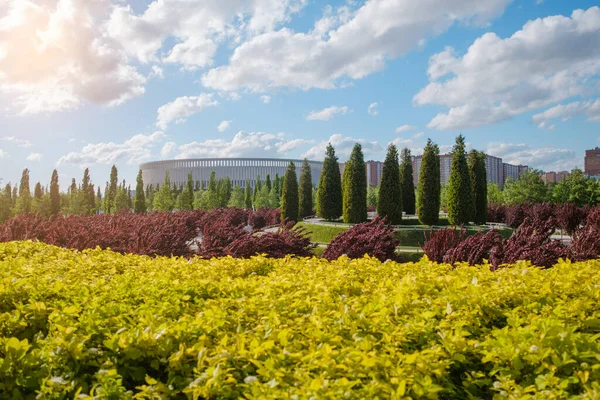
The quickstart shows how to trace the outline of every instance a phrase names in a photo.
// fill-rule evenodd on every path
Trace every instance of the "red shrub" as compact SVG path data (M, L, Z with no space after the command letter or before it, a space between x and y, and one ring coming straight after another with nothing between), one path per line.
M493 203L488 205L488 220L489 222L500 223L505 223L506 219L506 207L505 205L497 204L493 204Z
M478 265L482 263L484 259L489 259L492 250L502 244L502 237L495 229L487 232L479 232L474 235L468 237L461 242L455 247L450 248L446 253L443 258L444 263L453 264L460 262L467 262L471 265Z
M339 234L333 239L323 254L323 258L330 260L336 259L343 255L346 255L351 258L363 258L365 253L382 261L389 259L396 260L395 249L399 244L399 240L395 237L393 228L386 223L384 219L378 217L371 221L355 225L345 232Z
M530 260L534 265L541 266L548 268L555 264L560 257L564 258L568 256L568 248L564 246L558 241L549 239L555 230L555 220L551 218L547 220L533 220L526 218L525 220L509 239L505 241L502 245L493 249L490 256L490 261L495 269L499 268L502 264L511 264L521 260Z
M225 255L225 248L238 238L251 231L246 227L249 211L245 209L233 208L222 208L213 210L205 214L200 223L201 229L201 239L198 244L198 254L207 258Z
M563 204L559 204L555 206L555 217L557 222L557 226L562 230L566 232L568 235L572 235L580 226L583 222L586 216L587 212L587 208L579 208L571 203L565 203Z
M555 218L555 206L550 203L539 203L529 207L530 215L527 215L535 220L539 220L538 219L543 221L547 220L551 218ZM529 211L526 208L525 212Z
M261 232L253 234L247 233L241 235L223 250L226 254L234 257L245 258L260 254L265 254L270 257L275 258L282 258L288 255L294 255L304 257L312 256L312 250L315 246L310 240L303 229L299 229L293 230L294 222L282 223L279 229L275 232Z
M431 230L428 239L426 234L424 234L425 240L425 244L422 248L424 252L430 260L440 263L444 262L444 258L448 251L458 246L466 238L466 234L464 230L460 230L453 228L448 228L435 231Z
M248 220L248 224L253 227L254 230L258 230L263 228L266 226L271 226L280 224L280 209L273 209L262 207L257 210L249 214Z
M509 226L515 229L519 227L523 222L528 215L530 211L531 207L529 204L516 204L507 206L505 212L506 212L505 223Z
M597 259L600 255L600 206L596 206L590 210L585 223L582 227L574 231L573 235L572 235L571 248L572 257L578 261L583 261L591 259Z

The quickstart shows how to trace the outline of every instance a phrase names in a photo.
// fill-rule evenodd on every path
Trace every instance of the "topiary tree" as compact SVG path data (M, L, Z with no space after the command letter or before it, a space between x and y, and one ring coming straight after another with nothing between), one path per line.
M452 154L452 161L447 191L448 213L448 221L454 225L462 225L470 222L473 218L473 198L471 178L469 172L464 136L459 135L456 139Z
M366 169L361 145L358 142L353 148L352 152L344 170L343 183L343 218L345 223L360 223L367 220L367 194Z
M303 162L300 176L299 187L299 217L301 218L309 216L312 214L313 207L312 196L312 189L313 191L311 169L307 159L305 158Z
M377 212L379 216L386 217L388 222L394 225L398 225L402 220L402 191L400 175L400 170L398 160L398 152L395 144L389 144L387 154L383 164L381 180L377 205Z
M416 211L416 207L415 190L413 176L413 170L411 152L407 147L401 150L400 180L402 203L403 211L407 214L414 215Z
M486 223L488 218L488 206L487 183L487 175L485 163L486 155L482 152L472 150L469 154L469 169L471 181L471 191L473 195L474 212L473 221L476 224L481 225Z
M146 213L147 207L144 190L144 186L142 174L142 170L140 168L136 181L136 189L134 205L134 209L135 213Z
M297 221L298 219L299 204L298 193L298 183L294 164L291 160L285 175L282 192L281 211L281 220Z
M333 147L329 142L326 151L326 156L323 163L323 168L319 180L317 208L317 215L327 220L333 220L339 218L342 214L342 189L340 169L337 156Z
M429 139L428 140L422 157L418 187L417 206L417 211L419 220L422 224L431 225L437 224L439 220L440 202L440 168L439 147Z

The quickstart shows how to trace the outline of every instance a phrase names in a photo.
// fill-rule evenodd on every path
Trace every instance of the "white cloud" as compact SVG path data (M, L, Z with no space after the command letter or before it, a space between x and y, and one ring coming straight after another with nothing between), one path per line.
M548 127L554 127L554 125L548 125L550 121L560 118L564 121L566 121L576 116L585 115L590 122L600 122L600 99L599 99L582 102L573 102L566 104L561 104L553 107L541 113L533 115L532 122L538 124L538 127L543 129Z
M442 129L473 128L505 120L517 115L553 104L575 96L600 92L600 85L595 78L600 70L600 8L594 7L584 10L575 10L570 17L552 16L527 22L522 29L504 40L493 33L486 33L474 42L463 56L457 56L451 47L430 58L428 73L430 83L413 98L418 105L433 104L449 107L448 112L438 114L427 126L431 128Z
M400 133L408 131L415 129L415 127L410 125L403 125L401 126L396 128L395 131L396 133Z
M2 149L0 149L0 158L5 158L9 157L8 154L9 153L7 153Z
M150 73L149 77L155 77L160 79L164 79L164 69L156 65L153 65Z
M9 137L4 137L0 138L0 140L1 140L13 143L19 147L24 148L28 148L32 146L32 142L28 140L18 138L14 136L7 136Z
M301 155L302 158L307 158L313 160L319 160L324 159L327 144L330 142L335 149L336 154L341 161L349 156L353 147L356 143L360 143L362 145L362 149L365 156L379 153L385 149L376 141L370 141L363 139L359 139L350 137L346 137L340 134L333 134L328 140L322 141Z
M332 106L319 111L311 111L305 120L315 120L328 121L332 119L336 115L345 115L348 111L348 106Z
M118 41L130 55L137 57L143 63L161 60L167 63L176 63L189 71L212 65L214 56L220 43L228 38L235 43L254 35L272 30L284 22L288 21L291 15L299 11L305 4L306 0L230 0L208 1L156 0L150 3L142 14L136 14L130 5L115 6L106 25L107 34Z
M174 120L178 123L184 122L189 117L196 113L201 112L204 108L218 105L217 101L213 99L213 94L207 93L202 93L198 96L188 96L180 97L158 108L157 113L157 120L156 125L161 129L166 129L169 123Z
M505 163L527 165L532 168L546 170L570 170L576 167L579 159L574 152L570 150L548 147L544 147L536 148L523 143L516 144L508 143L493 142L488 144L487 154L494 156L501 157Z
M163 159L167 158L176 148L176 143L174 142L166 142L163 146L160 154Z
M136 164L148 160L151 155L151 150L156 144L164 139L165 135L162 132L158 131L148 135L139 134L134 136L122 143L104 142L85 145L79 152L71 152L59 159L58 165L76 165L80 167L84 167L96 164L105 164L109 165L124 162L128 164Z
M283 133L278 134L259 132L247 132L239 131L231 141L220 139L216 139L206 140L202 142L193 142L179 146L177 149L178 154L176 158L180 159L202 157L232 158L237 157L280 157L285 155L289 152L312 142L301 139L296 139L286 140Z
M376 102L374 102L369 105L367 110L369 115L375 116L378 115L379 111L377 109L378 103Z
M223 132L229 128L232 121L228 120L224 120L219 124L217 128L219 132Z
M84 102L111 106L120 104L143 93L146 80L134 67L128 64L126 55L118 44L104 37L99 22L108 16L111 6L109 0L87 1L59 0L52 1L6 0L1 4L0 31L0 92L4 92L17 113L22 115L62 111L77 108Z
M31 161L33 161L40 162L42 158L42 154L38 153L30 153L26 158L26 160Z
M265 104L269 104L271 100L271 96L265 95L263 95L260 97L262 102Z
M482 24L502 13L505 7L512 0L438 0L418 1L396 0L367 0L358 10L352 11L346 6L340 8L337 13L331 12L331 8L327 8L324 17L317 21L312 31L306 33L296 32L288 28L263 33L250 38L235 49L227 65L213 68L202 76L202 82L205 86L219 90L236 90L243 88L259 92L281 87L292 87L306 90L312 88L328 89L347 85L349 80L360 79L383 68L387 60L397 58L423 43L427 37L441 34L457 22Z
M413 139L418 139L423 137L424 136L424 132L419 132L412 136Z

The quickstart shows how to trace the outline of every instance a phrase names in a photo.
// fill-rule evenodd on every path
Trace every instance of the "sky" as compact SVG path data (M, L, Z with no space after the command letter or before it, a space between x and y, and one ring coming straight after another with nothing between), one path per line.
M19 182L23 168L30 168L32 182L48 183L53 169L57 167L63 189L89 166L93 182L104 186L113 163L118 166L120 178L133 183L141 162L179 158L228 157L257 157L322 159L327 141L333 144L341 162L346 160L354 143L361 142L366 159L383 160L389 142L419 155L428 137L439 144L442 152L449 151L457 135L464 134L469 146L512 162L551 172L583 167L584 150L600 145L600 9L596 0L339 0L0 0L0 177L2 184Z

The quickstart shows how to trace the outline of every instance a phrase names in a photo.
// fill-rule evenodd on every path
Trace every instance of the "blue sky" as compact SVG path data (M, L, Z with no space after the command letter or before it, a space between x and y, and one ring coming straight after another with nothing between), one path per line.
M63 187L89 167L94 181L103 187L113 163L118 166L121 177L133 182L139 162L184 157L265 157L322 159L325 143L333 142L343 162L355 142L360 141L368 159L382 159L390 141L418 153L429 136L446 151L460 132L471 146L510 161L546 170L582 168L584 150L599 145L600 99L600 10L592 0L413 0L324 1L306 0L145 0L80 2L76 0L10 0L0 3L0 177L3 183L18 181L23 168L30 168L32 182L48 183L52 169L58 167Z

